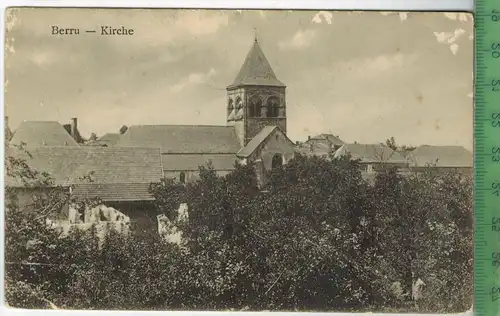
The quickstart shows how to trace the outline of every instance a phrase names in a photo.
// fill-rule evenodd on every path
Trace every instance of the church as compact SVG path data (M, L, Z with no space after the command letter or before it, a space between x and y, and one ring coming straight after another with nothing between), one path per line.
M185 125L144 125L130 126L122 135L116 136L115 147L160 147L164 176L180 182L187 182L197 179L199 166L210 162L219 175L230 173L235 167L235 163L255 163L260 177L265 177L266 171L286 163L295 155L295 144L287 137L286 86L278 79L263 52L256 38L235 80L227 88L227 105L221 105L221 110L227 111L227 124L223 126ZM111 139L114 135L107 134L100 139Z
M227 88L227 104L220 104L220 109L226 116L226 125L217 126L209 125L134 125L120 129L120 133L109 133L92 142L85 142L78 131L78 119L73 117L70 124L62 125L58 122L24 121L17 129L10 140L11 144L26 144L34 155L29 163L59 177L63 185L75 185L80 183L66 179L78 179L79 175L72 173L83 171L88 164L88 172L96 172L96 163L101 165L97 169L108 174L113 167L120 179L114 177L111 184L123 189L123 185L132 183L141 185L141 195L133 198L135 201L150 198L142 187L148 182L157 182L164 178L183 183L196 180L199 174L199 167L210 163L220 176L226 175L235 169L237 164L254 163L260 180L265 182L266 174L269 170L287 163L295 154L295 144L287 137L286 86L276 77L256 38L235 79ZM139 191L135 187L128 192L100 192L104 190L100 186L98 192L92 191L92 195L116 196L120 194L120 199L131 199ZM137 170L144 174L151 174L144 168L154 170L155 177L127 177L127 168ZM95 158L94 164L80 161L76 158L82 156ZM150 156L147 164L135 152L147 152ZM104 177L98 181L108 184L111 180ZM106 156L105 161L96 161Z

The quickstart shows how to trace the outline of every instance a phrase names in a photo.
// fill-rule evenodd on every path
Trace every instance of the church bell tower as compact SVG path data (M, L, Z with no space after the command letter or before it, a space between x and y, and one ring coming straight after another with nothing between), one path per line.
M286 134L286 104L285 91L286 87L282 82L278 80L259 44L256 37L253 44L240 70L233 83L227 87L227 124L235 127L241 146L244 146L266 126L278 126L282 132Z

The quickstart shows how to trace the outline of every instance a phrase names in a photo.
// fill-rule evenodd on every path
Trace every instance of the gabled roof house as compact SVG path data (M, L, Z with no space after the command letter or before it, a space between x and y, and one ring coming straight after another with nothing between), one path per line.
M408 156L408 159L412 168L423 168L430 167L444 169L473 169L473 153L461 146L438 146L422 145L413 150Z
M24 149L10 148L7 154L25 160L29 167L35 171L48 173L54 185L66 188L75 196L82 199L93 198L99 198L104 201L120 202L129 201L145 201L153 199L149 191L149 184L160 182L163 176L160 152L158 148L114 148L87 146L41 146ZM6 185L21 188L25 185L17 178L6 178Z

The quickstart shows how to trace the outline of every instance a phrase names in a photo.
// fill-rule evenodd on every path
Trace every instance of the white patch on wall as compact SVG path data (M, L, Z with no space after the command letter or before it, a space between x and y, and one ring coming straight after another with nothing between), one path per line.
M158 231L159 235L163 237L167 241L181 245L183 240L182 237L182 231L178 228L177 224L181 224L185 223L189 220L188 211L188 206L186 203L182 203L179 207L178 212L177 219L172 221L169 220L165 215L161 214L157 216L158 227Z

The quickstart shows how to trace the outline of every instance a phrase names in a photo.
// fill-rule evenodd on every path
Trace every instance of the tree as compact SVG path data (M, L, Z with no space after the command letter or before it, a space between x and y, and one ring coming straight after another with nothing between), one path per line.
M5 191L6 200L5 209L5 261L6 299L9 304L16 307L40 308L54 305L51 301L50 293L46 286L47 276L45 266L39 263L45 261L52 251L53 246L59 236L58 233L48 228L45 222L48 217L58 211L67 198L65 194L52 186L52 180L49 175L32 170L24 160L12 155L6 154L5 167L7 181L16 181L23 186L25 190L45 188L44 194L33 194L33 199L30 207L20 208L18 202L19 189L7 184ZM23 144L19 145L6 145L5 153L12 153L12 151L23 151L29 156ZM36 261L36 265L30 263Z
M396 145L395 138L393 137L390 138L385 141L386 145L387 146L393 150L396 151L398 150L398 146Z
M122 235L110 230L101 244L94 229L87 232L75 231L63 238L42 221L31 221L42 209L34 208L35 214L16 206L15 199L6 211L7 299L12 306L46 307L49 303L59 307L85 309L263 310L316 311L354 311L369 310L386 311L455 312L469 307L472 293L472 180L461 175L428 173L403 176L393 169L385 169L378 173L372 186L362 179L358 161L347 158L329 159L299 156L271 171L265 191L259 188L253 164L237 165L232 173L220 177L211 165L200 167L198 181L182 184L166 181L151 186L159 214L165 214L182 233L183 240L178 244L162 239L156 231ZM427 285L419 301L412 300L412 286L419 279ZM23 176L24 163L11 158L10 176ZM188 203L188 221L180 221L176 211L181 203ZM62 196L53 196L41 204L55 210ZM36 172L27 170L25 178L41 178Z
M399 146L395 141L395 139L396 138L392 137L388 139L386 139L385 144L387 146L393 150L399 153L404 157L407 157L409 153L415 149L417 148L413 146L403 145Z

